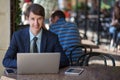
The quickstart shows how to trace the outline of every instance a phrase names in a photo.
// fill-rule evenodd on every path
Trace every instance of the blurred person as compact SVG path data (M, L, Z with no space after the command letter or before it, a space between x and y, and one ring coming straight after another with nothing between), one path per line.
M14 33L12 37L12 39L10 43L10 45L4 57L3 62L3 66L7 68L17 68L17 53L34 53L33 44L34 46L34 39L36 39L37 47L35 53L50 52L59 52L61 53L60 64L60 68L64 67L69 65L69 62L65 54L64 53L62 48L58 40L58 36L55 34L47 30L46 29L44 25L45 13L44 9L41 5L37 4L32 4L27 8L26 15L28 19L28 21L30 25L28 28L25 28L15 32Z
M24 3L22 7L22 13L21 20L23 25L28 25L29 23L27 19L26 12L27 8L32 4L32 1L30 0L24 0Z
M115 47L116 39L117 34L120 27L120 1L116 1L114 6L112 20L111 25L109 29L109 33L111 34L112 38L110 45L114 47Z
M66 21L70 21L71 14L70 10L67 10L67 8L64 12Z
M56 10L56 11L52 13L51 18L51 22L50 29L49 30L54 33L57 34L61 45L62 45L64 51L65 50L67 51L65 52L68 58L69 58L70 52L73 48L72 46L76 46L81 44L81 40L78 28L75 23L68 22L65 20L65 16L64 12L63 12L60 10ZM77 48L72 54L74 55L72 56L74 61L75 60L78 58L73 58L76 57L80 56L83 52L81 48Z

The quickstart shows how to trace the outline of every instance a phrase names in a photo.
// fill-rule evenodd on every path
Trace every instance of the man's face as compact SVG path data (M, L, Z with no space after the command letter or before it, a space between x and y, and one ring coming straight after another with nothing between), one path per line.
M38 15L36 15L32 12L30 12L28 19L30 25L30 29L33 34L36 35L37 35L42 27L42 26L44 19L42 16Z

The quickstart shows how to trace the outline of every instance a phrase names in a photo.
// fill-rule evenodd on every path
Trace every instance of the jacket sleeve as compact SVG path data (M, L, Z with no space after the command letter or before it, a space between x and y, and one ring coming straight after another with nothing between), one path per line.
M16 56L17 52L17 44L15 34L15 32L12 37L12 39L10 43L10 45L4 57L3 62L3 66L9 68L16 68L17 66Z

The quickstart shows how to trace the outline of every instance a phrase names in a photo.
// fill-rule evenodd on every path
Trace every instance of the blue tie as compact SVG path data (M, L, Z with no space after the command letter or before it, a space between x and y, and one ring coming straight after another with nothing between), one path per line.
M34 37L33 40L33 53L38 53L37 44L36 42L38 38L36 37Z

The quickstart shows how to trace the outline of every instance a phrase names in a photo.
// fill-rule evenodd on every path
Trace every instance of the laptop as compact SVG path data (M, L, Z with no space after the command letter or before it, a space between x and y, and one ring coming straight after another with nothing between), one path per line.
M60 53L18 53L17 56L17 74L32 74L47 73L58 73L59 71L60 57Z

